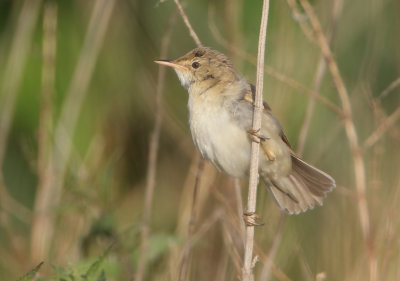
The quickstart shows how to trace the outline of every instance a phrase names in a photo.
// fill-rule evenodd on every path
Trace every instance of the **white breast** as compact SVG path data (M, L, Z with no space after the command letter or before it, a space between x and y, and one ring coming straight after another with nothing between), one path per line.
M217 167L233 177L242 177L246 175L249 169L250 153L250 142L246 132L234 123L228 111L222 106L223 102L220 97L205 95L196 96L190 95L188 104L190 116L189 120L193 141L204 158L208 159Z

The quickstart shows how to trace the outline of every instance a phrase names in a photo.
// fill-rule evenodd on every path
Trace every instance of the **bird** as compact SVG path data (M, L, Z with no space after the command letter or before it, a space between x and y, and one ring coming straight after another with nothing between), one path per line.
M236 71L230 59L222 53L207 47L200 47L192 50L178 59L172 60L161 59L154 62L174 69L182 85L188 92L189 125L193 141L203 158L209 161L219 170L235 178L243 178L248 176L251 158L251 141L260 141L259 165L258 170L260 177L265 184L280 209L289 214L298 214L322 204L326 194L334 189L336 185L335 180L326 173L300 159L293 150L277 118L273 115L270 106L263 101L262 126L259 132L252 131L252 123L255 93L255 87L246 80L240 73Z

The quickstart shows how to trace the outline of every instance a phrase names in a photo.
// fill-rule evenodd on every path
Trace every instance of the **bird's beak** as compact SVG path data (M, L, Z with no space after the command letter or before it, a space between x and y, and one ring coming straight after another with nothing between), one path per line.
M154 62L159 64L167 66L178 69L187 70L189 70L186 67L175 62L168 60L155 60Z

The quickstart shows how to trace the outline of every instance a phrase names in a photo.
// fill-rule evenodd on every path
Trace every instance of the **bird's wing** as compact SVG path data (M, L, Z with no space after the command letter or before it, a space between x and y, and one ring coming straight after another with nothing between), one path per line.
M289 147L292 153L293 153L291 146L287 138L284 133L281 125L277 119L272 115L272 111L270 107L267 102L263 101L264 113L264 114L268 114L276 123L277 125L280 129L280 136L285 144ZM244 93L243 100L244 100L252 104L254 104L256 88L254 85L250 84L250 89Z

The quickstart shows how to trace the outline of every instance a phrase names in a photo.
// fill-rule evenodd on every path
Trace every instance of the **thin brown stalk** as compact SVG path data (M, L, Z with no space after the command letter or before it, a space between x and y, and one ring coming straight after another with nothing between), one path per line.
M187 280L187 273L191 258L190 256L191 252L191 246L189 242L192 238L195 230L196 221L197 217L197 199L198 191L204 167L204 160L200 159L196 173L195 182L193 188L193 195L192 200L190 220L189 219L187 234L187 238L186 242L184 246L182 258L180 266L179 280L182 281Z
M270 280L271 273L274 260L281 241L283 230L283 226L285 221L286 215L287 214L281 213L280 216L276 230L269 252L265 260L263 269L259 280L266 281Z
M311 270L310 266L307 260L307 258L300 244L297 242L295 246L296 252L297 252L296 255L298 258L303 274L302 280L307 281L314 281L315 279L314 275Z
M223 252L219 262L217 266L217 271L216 275L215 280L228 280L227 273L229 273L228 269L229 261L229 256L227 252Z
M193 39L198 47L201 47L202 45L202 44L199 38L192 27L187 16L184 11L179 1L180 0L174 0L175 3L182 18L189 31L190 35Z
M324 105L329 109L337 114L337 115L342 116L343 114L342 110L328 99L322 96L317 92L310 89L291 78L281 73L275 71L270 67L265 67L265 72L273 77L278 80L288 85L302 93L306 94L313 98L319 102Z
M31 243L32 256L33 260L40 260L49 254L52 238L53 240L55 217L55 207L59 204L61 197L61 193L69 157L72 150L72 139L82 104L87 93L87 89L92 76L95 64L105 35L115 2L116 1L98 0L95 3L83 45L66 98L61 111L60 117L55 128L54 139L54 144L45 168L48 174L53 176L47 178L42 187L36 195L35 209L35 218L32 226Z
M179 275L179 280L186 280L187 276L188 269L190 261L190 253L191 247L189 241L192 237L194 232L196 220L196 207L198 187L200 183L200 179L203 171L204 165L204 160L200 159L196 173L196 177L194 185L192 206L191 211L191 216L190 218L187 233L188 231L188 237L186 242L184 246L182 259L180 264ZM183 9L179 1L180 0L174 0L174 1L183 20L189 31L190 35L195 42L198 47L203 46L199 38L190 23L188 18Z
M242 217L244 212L243 206L243 202L241 190L240 181L239 179L235 178L234 180L233 178L235 194L237 209L237 216L239 224L240 232L243 242L243 248L245 245L245 225L244 225Z
M326 98L322 96L317 92L310 89L298 82L292 78L282 73L270 66L266 65L265 64L264 69L265 73L278 80L301 93L305 94L313 98L321 104L325 106L332 111L341 116L342 112L340 108ZM217 27L212 19L214 18L215 9L210 5L209 12L209 27L212 35L217 42L225 48L247 60L250 64L256 65L257 61L256 57L252 56L241 49L234 45L229 43L220 33Z
M56 49L57 11L57 5L54 3L47 3L44 8L43 31L43 39L42 54L43 58L42 79L42 89L39 125L38 152L38 183L37 194L41 194L46 186L45 183L51 179L53 171L45 168L48 163L48 160L51 156L52 143L51 138L52 136L53 116L52 100L55 90L55 69ZM37 248L37 239L33 240L32 239L31 250L32 259L36 262L44 258L35 255ZM35 233L35 225L40 217L35 212L32 228L32 234ZM36 197L35 207L40 205L38 203L39 197Z
M226 192L217 189L213 189L213 193L214 197L218 200L218 205L223 206L224 215L222 219L223 233L224 237L225 247L227 249L237 271L237 275L240 276L242 272L243 264L242 258L245 241L245 227L243 221L243 209L240 213L238 218L237 211L243 208L236 208L233 206L231 198L228 197ZM231 189L231 186L226 187Z
M306 112L300 131L297 144L297 153L300 157L303 154L306 141L314 110L315 104L315 98L310 96L307 106ZM318 92L320 88L321 83L325 73L326 67L325 59L321 56L319 60L314 80L313 87L313 91Z
M14 36L11 43L9 56L5 66L4 76L0 88L0 206L0 219L4 228L8 230L8 217L5 211L12 209L12 205L16 206L20 205L17 201L12 199L8 193L3 178L3 165L8 139L10 128L14 113L16 101L21 80L32 40L32 36L35 28L40 10L41 0L27 0L23 3L21 11L18 17ZM10 205L10 201L15 203Z
M259 132L261 128L261 124L263 107L263 89L264 67L264 62L266 39L269 10L269 0L264 0L263 2L262 15L259 36L257 62L257 68L256 91L254 105L252 130L255 132ZM255 216L257 193L257 188L259 177L258 171L259 161L259 155L260 143L253 140L251 148L251 156L249 184L248 199L246 213L247 217ZM254 224L247 223L246 228L246 238L242 278L245 281L249 281L254 280L253 271L254 262L253 259L254 235Z
M193 197L193 187L196 180L197 170L199 166L200 156L198 152L192 148L192 160L185 179L183 184L181 197L179 203L177 222L176 232L178 236L184 237L187 233L188 226L190 219L191 202ZM165 275L169 275L169 280L178 280L179 276L181 258L183 254L183 247L170 249L172 250L168 258L168 268L161 274ZM202 185L200 192L199 197L197 201L198 205L198 212L199 212L201 203L200 201L205 199L208 196L203 193L208 193L208 186ZM207 167L205 167L204 175L208 175Z
M271 264L271 271L274 276L277 280L284 281L291 281L291 280L280 268L276 266L273 260L269 260ZM268 257L264 250L256 244L255 247L255 251L260 258L261 261L265 263L267 262L267 259Z
M245 244L245 226L243 222L243 209L239 216L241 217L237 217L237 208L232 205L232 201L229 197L226 192L217 189L213 189L212 192L214 196L218 201L218 205L222 205L224 208L224 222L227 227L229 227L230 231L235 242L234 246L238 249L236 251L241 253L244 248ZM240 218L240 223L237 222Z
M216 209L208 218L204 223L199 226L197 231L193 233L192 237L188 240L188 243L189 247L193 247L194 244L207 233L208 230L210 230L211 226L215 224L222 217L223 211L222 209Z
M391 115L387 117L371 135L367 138L363 144L362 148L365 150L372 146L383 136L385 132L389 129L397 122L400 117L400 107L398 107Z
M57 3L50 2L45 4L44 8L43 25L43 35L42 56L43 60L42 69L42 89L40 110L38 140L38 165L39 187L42 185L39 183L44 182L45 173L44 175L46 161L49 154L49 148L51 148L51 138L53 122L52 118L53 114L52 99L54 95L55 79L56 40L57 20Z
M135 281L143 281L146 271L148 247L148 243L150 231L149 222L150 224L151 213L156 177L157 162L159 146L159 142L163 115L163 95L165 86L166 68L161 66L160 65L158 72L157 85L155 97L155 119L153 131L151 133L149 147L147 173L146 182L144 210L143 211L141 226L141 233L140 256L137 271L135 277ZM163 37L161 42L160 57L163 58L167 57L168 49L170 42L172 28L176 18L174 14L169 20L168 27Z
M382 107L380 100L374 99L373 98L371 94L368 99L373 111L376 120L376 124L380 124L384 122L388 117L386 113ZM398 140L400 140L400 128L397 126L390 126L386 129L388 129L388 134L389 134L394 138Z
M42 71L42 87L40 111L39 121L38 144L38 166L37 164L38 181L37 194L41 194L46 191L42 190L46 187L46 182L50 180L53 172L52 169L47 169L48 160L51 156L52 144L53 111L52 102L55 90L55 71L56 49L57 37L56 39L57 23L57 16L58 6L54 3L50 2L45 4L44 8L42 58L43 62ZM34 263L35 263L43 259L43 257L36 255L38 239L36 238L31 241L31 257ZM42 216L35 213L32 225L32 236L35 232L35 225ZM35 208L40 205L38 203L39 198L37 195L35 204L34 203ZM40 237L40 233L35 233L36 237Z
M308 24L307 17L300 12L302 11L299 10L297 2L294 0L287 0L288 5L291 9L292 11L292 15L295 21L297 21L301 29L310 42L315 43L315 38L313 35L313 33Z
M395 80L384 90L379 95L377 99L380 100L388 96L388 94L392 92L396 87L400 86L400 77Z
M307 0L299 0L309 18L320 48L326 60L339 96L341 102L344 115L343 121L353 158L356 187L359 196L358 205L359 216L367 254L367 258L369 262L369 275L371 281L377 280L377 262L374 250L373 241L371 235L370 218L368 208L368 203L366 197L366 182L365 165L358 141L358 136L355 127L352 115L351 105L348 92L341 76L336 62L334 59L327 40L322 31L321 25L312 8Z
M304 120L300 130L299 136L297 144L297 153L300 157L303 153L310 125L314 110L315 104L315 97L310 97L308 103ZM328 43L331 44L332 39L342 10L343 5L343 0L334 1L332 12L333 10L331 24L327 36ZM320 88L326 69L326 63L323 55L321 55L318 64L316 72L312 89L315 93L319 93ZM297 9L297 5L290 5L294 13L298 12ZM303 28L304 33L307 37L307 34ZM288 2L295 2L292 0L288 0Z
M239 277L242 269L242 264L241 255L240 255L236 245L235 244L233 236L233 232L232 227L229 226L225 218L222 218L222 222L223 238L224 236L223 241L225 244L225 248L229 254L233 262L235 269L238 274L237 274Z

